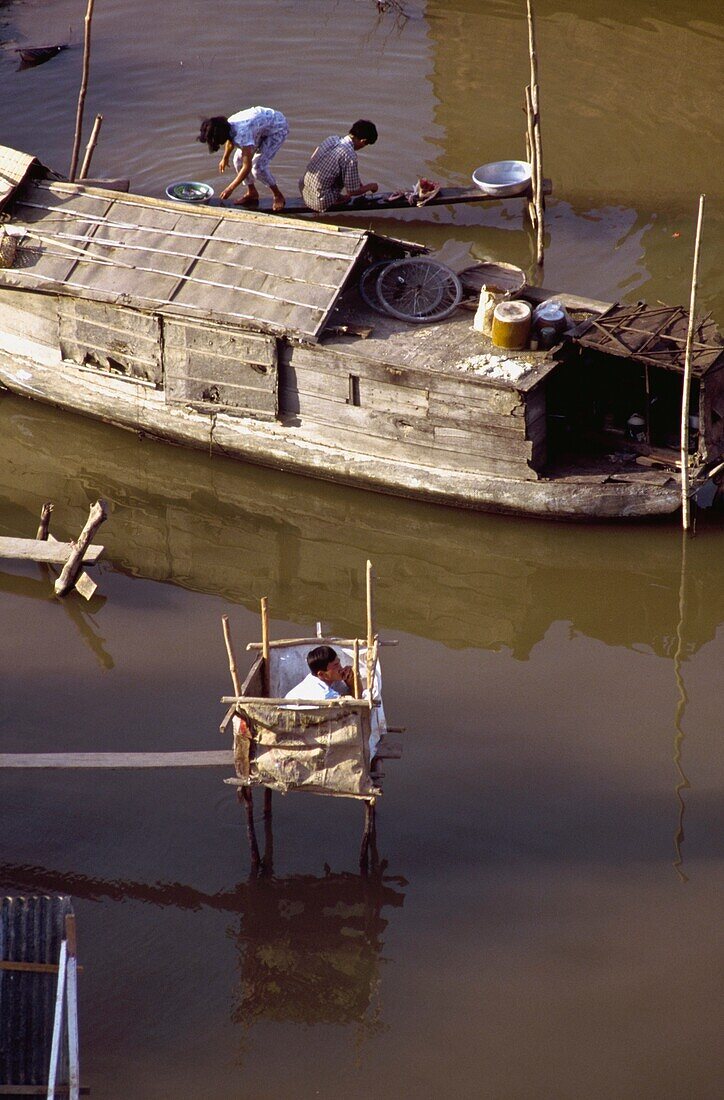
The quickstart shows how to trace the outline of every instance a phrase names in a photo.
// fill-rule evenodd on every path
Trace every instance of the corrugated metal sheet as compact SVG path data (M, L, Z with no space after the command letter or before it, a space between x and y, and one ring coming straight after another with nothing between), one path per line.
M0 145L0 210L26 177L35 161L34 157L7 147Z
M47 1083L52 1039L57 973L0 970L0 1085L43 1085ZM61 942L64 937L65 917L72 912L71 899L63 895L58 896L4 897L0 900L0 958L4 961L58 964ZM59 1082L68 1082L67 1058L64 1054L60 1067Z
M347 278L365 248L369 234L364 231L326 226L208 207L201 208L62 183L28 181L19 189L14 203L12 225L28 229L13 269L0 270L0 284L58 292L190 318L206 319L277 334L288 333L314 339L320 333Z

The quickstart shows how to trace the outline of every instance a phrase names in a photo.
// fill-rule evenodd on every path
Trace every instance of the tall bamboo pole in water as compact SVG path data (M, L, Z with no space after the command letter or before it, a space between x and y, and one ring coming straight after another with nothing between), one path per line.
M88 82L90 58L91 38L91 24L95 0L88 0L85 18L83 61L82 76L78 99L73 150L69 172L69 181L75 181L80 149L84 106Z
M533 202L536 214L536 263L541 267L544 259L544 210L541 131L537 57L534 20L531 0L526 0L527 6L528 34L530 65L530 90L533 119L533 148L531 152Z
M681 424L681 484L682 506L682 523L685 531L690 530L689 467L689 404L691 384L691 363L695 324L696 297L698 284L698 274L705 195L701 193L700 198L695 242L687 337L686 341L684 373L682 385Z

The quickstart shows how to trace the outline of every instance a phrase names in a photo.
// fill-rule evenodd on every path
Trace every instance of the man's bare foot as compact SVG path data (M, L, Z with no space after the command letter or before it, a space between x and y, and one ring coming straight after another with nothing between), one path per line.
M282 195L274 198L272 206L272 211L277 212L281 211L286 205L285 199Z
M257 192L248 191L246 194L239 199L235 200L235 205L244 206L257 206L259 201L259 196Z

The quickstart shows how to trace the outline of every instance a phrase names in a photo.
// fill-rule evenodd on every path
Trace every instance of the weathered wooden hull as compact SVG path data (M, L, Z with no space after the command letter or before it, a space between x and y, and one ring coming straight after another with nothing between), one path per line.
M389 494L477 510L571 520L638 518L672 514L680 507L680 480L673 474L664 484L571 477L531 481L511 476L494 476L463 470L451 470L360 453L358 438L354 448L320 443L316 434L305 430L304 423L292 425L223 412L200 412L187 405L166 403L164 391L138 379L110 375L63 360L52 348L17 336L0 344L0 383L11 392L171 442L270 467ZM350 437L359 435L349 428Z

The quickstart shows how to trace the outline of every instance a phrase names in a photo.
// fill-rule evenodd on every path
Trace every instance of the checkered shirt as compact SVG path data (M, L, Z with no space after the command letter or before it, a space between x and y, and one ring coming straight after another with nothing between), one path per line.
M312 209L322 213L340 201L342 190L353 191L361 186L358 169L357 156L352 144L352 139L349 135L342 138L338 136L331 136L321 143L309 162L304 177L300 182L301 192L305 203Z

